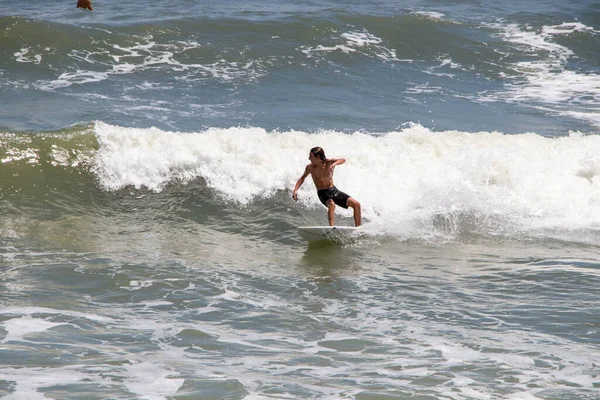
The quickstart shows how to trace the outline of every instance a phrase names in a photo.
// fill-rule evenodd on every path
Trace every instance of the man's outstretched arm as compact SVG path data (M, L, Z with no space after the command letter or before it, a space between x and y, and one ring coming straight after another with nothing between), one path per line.
M305 178L307 177L310 172L309 170L309 166L307 166L303 174L298 180L293 191L292 197L296 202L297 200L297 192L304 182Z

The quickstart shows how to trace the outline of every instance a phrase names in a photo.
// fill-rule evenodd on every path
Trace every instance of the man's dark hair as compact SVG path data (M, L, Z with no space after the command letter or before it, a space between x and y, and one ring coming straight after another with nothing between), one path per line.
M323 149L320 147L315 147L310 150L310 151L314 156L320 158L324 163L327 160Z

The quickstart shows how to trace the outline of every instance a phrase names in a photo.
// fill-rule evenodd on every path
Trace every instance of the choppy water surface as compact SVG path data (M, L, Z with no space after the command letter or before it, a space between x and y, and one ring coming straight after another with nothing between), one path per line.
M600 385L600 295L600 208L598 6L593 2L433 2L429 1L340 3L331 1L266 4L254 2L180 4L168 1L158 4L95 2L91 13L51 0L43 6L0 0L0 397L8 399L334 399L595 399ZM362 202L366 237L346 244L307 244L295 233L296 226L326 224L326 213L308 180L294 203L290 195L313 146L322 146L328 156L348 159L336 168L335 185ZM352 225L351 212L337 208L336 223Z

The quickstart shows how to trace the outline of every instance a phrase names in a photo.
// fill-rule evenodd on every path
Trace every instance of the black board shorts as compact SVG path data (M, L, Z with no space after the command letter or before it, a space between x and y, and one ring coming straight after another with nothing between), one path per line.
M333 200L335 204L344 208L348 209L347 201L350 197L349 195L343 192L338 190L335 186L330 187L332 188L318 190L317 193L320 200L323 204L327 206L328 200Z

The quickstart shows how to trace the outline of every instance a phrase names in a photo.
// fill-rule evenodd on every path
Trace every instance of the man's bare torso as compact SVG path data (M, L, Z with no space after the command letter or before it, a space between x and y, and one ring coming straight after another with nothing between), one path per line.
M331 167L333 161L327 160L326 162L318 165L308 164L307 168L310 172L312 178L317 190L327 189L334 186L333 179L333 170Z

